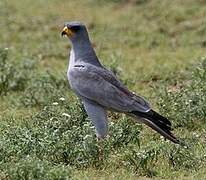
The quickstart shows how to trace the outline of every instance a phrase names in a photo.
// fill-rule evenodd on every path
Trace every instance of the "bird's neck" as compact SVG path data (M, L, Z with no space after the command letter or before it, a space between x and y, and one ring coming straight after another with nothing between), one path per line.
M72 50L74 58L74 63L78 63L83 61L83 62L92 64L96 65L100 65L100 62L99 62L95 52L92 46L92 45L89 40L85 40L83 41L78 41L74 43L72 43Z

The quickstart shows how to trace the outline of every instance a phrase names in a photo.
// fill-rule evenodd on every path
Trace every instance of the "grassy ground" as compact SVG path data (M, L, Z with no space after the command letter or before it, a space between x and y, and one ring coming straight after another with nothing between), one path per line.
M204 0L189 0L185 1L173 0L152 0L99 0L59 1L55 0L35 1L27 0L11 1L1 0L0 5L0 101L0 179L66 179L70 178L79 179L205 179L206 175L205 167L206 163L206 104L206 52L205 26L206 4ZM131 119L125 116L112 113L109 114L110 124L110 137L104 143L104 162L98 162L98 149L94 134L94 130L83 109L81 104L69 88L66 77L68 50L70 46L67 39L61 38L60 33L65 21L78 20L88 25L91 39L102 62L109 68L116 72L120 79L132 90L149 100L154 108L171 119L174 125L174 133L187 143L185 147L180 147L164 140L148 128L134 123Z

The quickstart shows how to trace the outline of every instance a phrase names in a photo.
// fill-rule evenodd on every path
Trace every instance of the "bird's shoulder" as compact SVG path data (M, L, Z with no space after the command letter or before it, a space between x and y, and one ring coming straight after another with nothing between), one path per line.
M96 66L89 63L81 62L77 62L79 63L76 63L71 67L69 71L75 75L85 75L86 77L90 75L100 76L104 76L108 73L105 72L106 69L104 69L101 67Z
M73 72L77 75L85 75L86 77L90 76L91 77L97 77L102 78L107 81L111 83L115 83L120 84L120 82L114 74L113 72L107 69L103 66L96 66L92 64L86 63L78 63L76 64L75 64L71 70Z

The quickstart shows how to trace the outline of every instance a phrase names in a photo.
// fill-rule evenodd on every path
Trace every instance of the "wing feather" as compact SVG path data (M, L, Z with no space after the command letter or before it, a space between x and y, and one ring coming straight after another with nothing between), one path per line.
M107 108L122 112L128 112L136 110L136 111L145 112L149 111L151 109L148 103L141 97L136 95L131 92L119 81L117 79L113 73L104 68L91 65L86 63L82 66L76 66L71 69L69 73L69 77L71 86L74 90L78 94L89 99L94 101Z

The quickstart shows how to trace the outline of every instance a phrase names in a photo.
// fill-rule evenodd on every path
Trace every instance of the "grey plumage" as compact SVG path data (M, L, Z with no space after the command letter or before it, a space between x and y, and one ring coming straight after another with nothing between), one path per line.
M107 135L108 127L106 111L110 110L127 114L131 116L135 117L135 119L147 125L168 139L175 143L180 143L171 132L171 124L169 120L152 110L148 102L145 101L142 97L138 96L131 92L117 79L113 73L105 68L99 61L89 39L86 27L82 23L76 22L70 22L65 24L65 27L62 33L63 35L66 34L72 42L72 48L70 54L70 59L69 66L67 74L70 85L73 90L82 101L83 102L88 115L91 119L95 127L97 136L100 138L103 138Z

